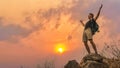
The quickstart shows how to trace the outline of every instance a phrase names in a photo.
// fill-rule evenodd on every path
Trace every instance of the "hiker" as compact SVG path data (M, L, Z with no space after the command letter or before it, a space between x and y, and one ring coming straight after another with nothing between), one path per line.
M96 34L94 33L98 31L98 27L99 27L96 22L96 21L98 18L100 14L101 10L102 6L103 7L102 3L101 5L98 12L96 17L94 19L94 14L93 13L89 13L88 18L89 20L85 25L81 19L80 21L84 27L83 36L83 41L86 49L89 54L91 53L90 49L88 45L88 40L90 42L96 54L98 54L96 46L93 40L93 35ZM97 26L97 27L96 28L96 26Z

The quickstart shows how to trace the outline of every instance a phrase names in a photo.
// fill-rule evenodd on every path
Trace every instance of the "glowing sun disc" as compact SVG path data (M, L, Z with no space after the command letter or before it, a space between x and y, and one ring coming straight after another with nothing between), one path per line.
M64 51L64 49L62 48L58 48L58 52L60 53L63 53Z
M55 49L56 53L64 53L66 49L65 44L61 43L58 43L54 45L56 46Z

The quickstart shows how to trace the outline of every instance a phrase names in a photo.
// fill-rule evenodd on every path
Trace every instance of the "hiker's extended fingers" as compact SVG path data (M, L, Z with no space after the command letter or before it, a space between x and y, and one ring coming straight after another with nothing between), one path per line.
M83 22L81 19L80 22Z
M102 3L100 9L101 7L102 9L103 5Z

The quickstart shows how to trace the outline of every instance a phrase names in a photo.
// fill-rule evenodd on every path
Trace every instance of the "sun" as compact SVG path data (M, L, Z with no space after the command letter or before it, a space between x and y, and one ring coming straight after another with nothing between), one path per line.
M65 52L66 50L66 46L65 48L66 45L62 43L58 43L56 44L55 45L55 50L56 52L61 54Z
M59 49L58 47L58 52L61 53L65 52L64 51L64 48L60 47Z

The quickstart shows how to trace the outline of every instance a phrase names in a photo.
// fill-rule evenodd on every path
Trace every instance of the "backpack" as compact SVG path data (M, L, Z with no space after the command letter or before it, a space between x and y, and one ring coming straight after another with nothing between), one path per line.
M99 31L99 26L95 20L92 20L91 30L93 35L98 31Z

